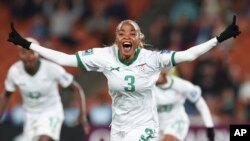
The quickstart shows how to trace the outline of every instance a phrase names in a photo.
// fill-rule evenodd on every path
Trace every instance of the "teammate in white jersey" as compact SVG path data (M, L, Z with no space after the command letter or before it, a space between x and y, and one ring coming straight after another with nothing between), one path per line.
M131 20L126 20L119 23L116 29L116 37L114 45L101 48L95 48L84 51L80 51L74 55L67 54L53 50L28 42L20 36L14 28L13 22L11 25L11 30L8 41L20 45L25 48L33 50L43 56L59 64L66 66L81 67L89 71L97 71L101 72L106 76L108 83L109 93L112 98L112 112L111 135L111 141L142 141L149 140L155 136L158 129L158 121L156 105L153 93L153 88L161 70L165 68L170 68L176 64L188 61L192 61L212 48L218 43L240 34L238 27L235 23L235 17L234 22L216 38L214 38L200 45L196 46L184 51L177 52L165 50L161 51L151 51L143 48L143 44L142 41L144 36L141 31L137 23Z
M195 104L196 107L201 115L207 129L207 136L209 141L214 141L214 132L213 128L214 126L210 112L208 107L205 101L201 95L201 89L199 86L195 85L188 81L173 75L168 75L167 71L162 71L159 76L159 78L156 83L155 92L157 104L158 115L159 117L160 129L158 141L184 141L185 138L188 132L189 126L189 119L187 114L185 110L184 103L187 98L191 102Z
M23 133L21 137L25 141L33 141L37 140L42 141L46 141L59 140L61 128L64 118L63 108L60 97L59 93L58 84L65 88L69 87L75 95L80 107L80 112L79 121L83 126L86 132L88 132L88 124L86 119L85 108L85 98L84 93L82 89L78 83L73 80L73 76L65 71L64 68L52 62L39 58L39 55L31 50L27 50L23 48L20 48L19 57L20 55L20 60L13 64L10 68L8 72L7 77L5 81L5 89L4 93L0 97L0 115L2 115L6 104L11 94L18 88L21 94L23 102L23 106L25 113L25 120ZM27 38L27 40L33 42L34 44L38 44L38 42L31 38Z

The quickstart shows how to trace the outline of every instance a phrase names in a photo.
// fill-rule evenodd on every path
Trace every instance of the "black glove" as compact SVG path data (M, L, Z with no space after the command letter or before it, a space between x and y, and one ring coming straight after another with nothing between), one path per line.
M13 22L12 21L10 25L11 27L11 32L9 33L8 42L11 42L15 44L15 45L19 45L24 48L27 49L29 49L31 44L31 42L30 42L25 39L15 30Z
M212 127L208 128L206 128L207 130L207 135L208 141L215 141L214 137L215 139L214 128Z
M236 25L236 16L234 15L232 24L227 27L218 37L217 35L217 39L219 43L232 37L236 38L236 36L238 36L241 32L240 33L238 25Z

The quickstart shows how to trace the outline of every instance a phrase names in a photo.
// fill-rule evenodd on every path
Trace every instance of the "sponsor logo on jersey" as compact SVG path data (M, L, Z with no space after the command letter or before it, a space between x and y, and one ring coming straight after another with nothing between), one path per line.
M120 71L120 67L111 67L110 71Z
M162 50L161 49L160 54L165 54L163 53L168 54L172 51L168 50Z
M82 52L82 54L83 56L88 55L92 55L93 53L93 49L89 49Z

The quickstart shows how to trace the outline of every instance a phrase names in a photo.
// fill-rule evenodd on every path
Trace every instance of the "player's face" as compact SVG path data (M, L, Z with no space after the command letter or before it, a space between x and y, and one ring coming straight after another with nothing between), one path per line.
M29 50L21 48L19 53L20 57L21 60L23 61L25 68L26 69L30 71L34 71L38 68L36 68L38 60L38 55L31 50Z
M128 61L133 59L135 52L136 48L138 47L139 43L140 40L138 31L135 30L134 26L127 22L125 22L117 32L116 35L116 43L118 46L119 50L121 54L121 58Z

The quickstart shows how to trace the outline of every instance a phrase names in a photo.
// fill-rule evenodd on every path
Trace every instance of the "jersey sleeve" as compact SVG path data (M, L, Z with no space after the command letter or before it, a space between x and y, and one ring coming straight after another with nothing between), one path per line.
M73 75L67 72L66 71L64 68L58 65L55 65L54 67L55 71L52 71L55 73L52 75L56 77L56 79L63 88L65 88L72 84L73 80Z
M14 68L10 68L7 74L7 78L5 80L4 87L5 85L5 90L10 92L14 92L16 89L15 80L14 82L15 78L14 80L15 76L15 72Z
M94 48L89 50L79 51L80 52L76 53L77 63L78 61L78 66L83 68L88 71L97 71L101 72L103 69L105 63L105 59L104 55L105 53L105 49L103 48Z
M201 97L201 88L199 86L193 85L193 87L192 85L187 93L187 96L188 100L189 100L194 103Z
M201 96L201 88L199 86L195 85L188 81L177 77L173 77L174 81L174 84L177 90L181 92L187 99L193 103L195 103Z
M163 50L161 51L157 51L153 52L153 56L151 57L147 57L150 59L151 63L156 65L155 67L158 69L168 69L172 68L175 64L174 60L174 56L175 52L173 51L167 50Z

